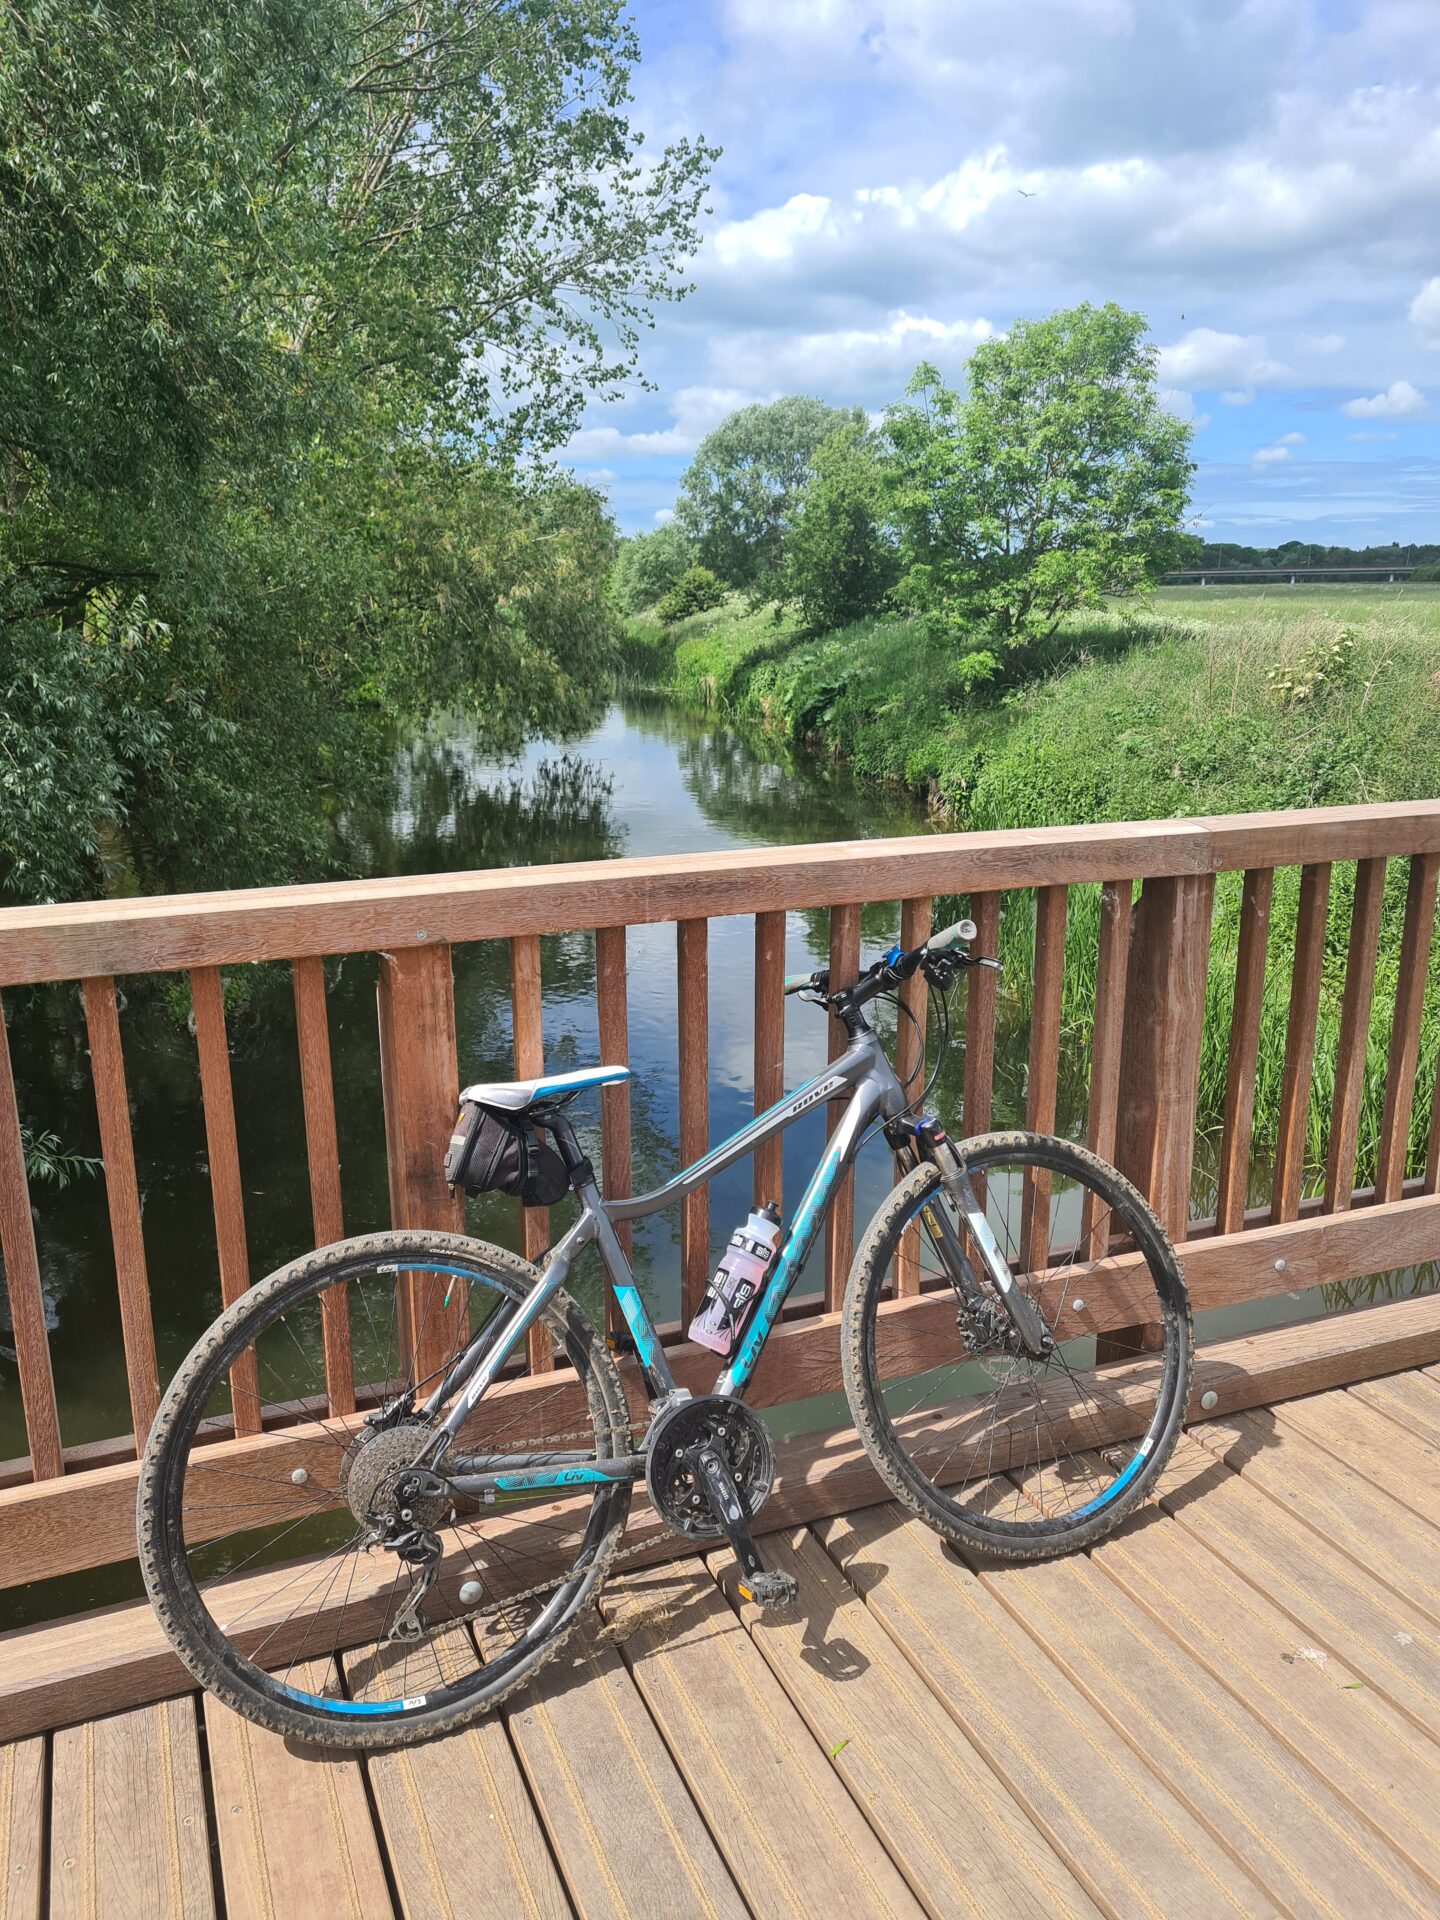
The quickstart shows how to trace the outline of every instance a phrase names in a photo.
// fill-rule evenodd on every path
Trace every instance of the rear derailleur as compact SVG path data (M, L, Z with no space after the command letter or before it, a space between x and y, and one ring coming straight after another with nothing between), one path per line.
M420 1523L420 1516L433 1514L438 1504L452 1499L447 1483L428 1469L412 1468L397 1478L393 1488L394 1511L384 1522L374 1543L394 1553L401 1562L416 1570L406 1597L384 1637L384 1644L413 1642L422 1638L424 1631L420 1615L425 1598L438 1573L442 1550L440 1535L429 1526Z

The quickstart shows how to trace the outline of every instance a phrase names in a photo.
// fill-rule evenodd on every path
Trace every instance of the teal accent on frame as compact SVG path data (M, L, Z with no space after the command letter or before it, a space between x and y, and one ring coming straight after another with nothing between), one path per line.
M596 1467L584 1466L568 1466L518 1474L497 1474L494 1479L497 1489L505 1491L518 1491L550 1488L589 1483L604 1483L612 1477Z
M657 1353L657 1339L637 1288L631 1283L614 1284L613 1290L618 1304L634 1341L642 1365L649 1367L654 1364Z
M826 1152L797 1213L772 1276L739 1352L732 1361L726 1377L731 1386L743 1386L754 1366L789 1291L793 1270L805 1258L818 1216L826 1204L841 1157L840 1145L834 1143Z

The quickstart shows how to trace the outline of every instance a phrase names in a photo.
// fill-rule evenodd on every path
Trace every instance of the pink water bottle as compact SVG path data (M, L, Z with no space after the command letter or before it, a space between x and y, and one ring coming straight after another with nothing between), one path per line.
M735 1349L776 1257L781 1218L779 1208L772 1202L752 1211L746 1223L733 1233L689 1330L690 1339L727 1358Z

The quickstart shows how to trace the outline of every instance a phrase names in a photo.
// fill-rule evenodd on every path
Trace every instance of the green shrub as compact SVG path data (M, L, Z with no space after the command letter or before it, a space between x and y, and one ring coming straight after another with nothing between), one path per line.
M678 528L669 523L649 533L643 533L624 540L617 552L608 583L610 597L623 614L636 615L652 607L672 589L695 560L694 546Z
M712 571L704 566L689 566L656 606L656 613L665 626L671 626L695 614L707 611L719 605L725 596L725 587Z

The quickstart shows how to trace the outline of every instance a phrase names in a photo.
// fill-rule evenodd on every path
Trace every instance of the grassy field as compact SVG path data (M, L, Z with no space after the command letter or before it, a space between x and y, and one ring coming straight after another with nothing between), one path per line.
M952 664L904 620L870 621L817 639L735 601L683 625L670 642L642 622L632 629L632 662L685 701L718 709L745 725L845 756L860 773L920 792L949 823L973 829L1167 817L1440 796L1440 587L1283 586L1161 590L1150 603L1071 622L1056 636L1031 677L978 699L962 692ZM1257 1151L1266 1153L1278 1112L1299 873L1277 875L1256 1100ZM1313 1186L1324 1160L1353 889L1353 868L1334 872L1308 1148ZM1223 876L1218 887L1201 1089L1201 1126L1219 1127L1238 924L1240 876ZM1360 1176L1369 1178L1378 1128L1406 879L1404 862L1393 862L1387 881L1361 1135ZM1093 994L1099 894L1073 889L1066 961L1065 1020L1073 1038L1084 1041ZM1033 945L1033 903L1026 895L1007 903L1001 935L1012 980L1026 993ZM1432 968L1412 1143L1425 1140L1440 1032L1440 980Z

